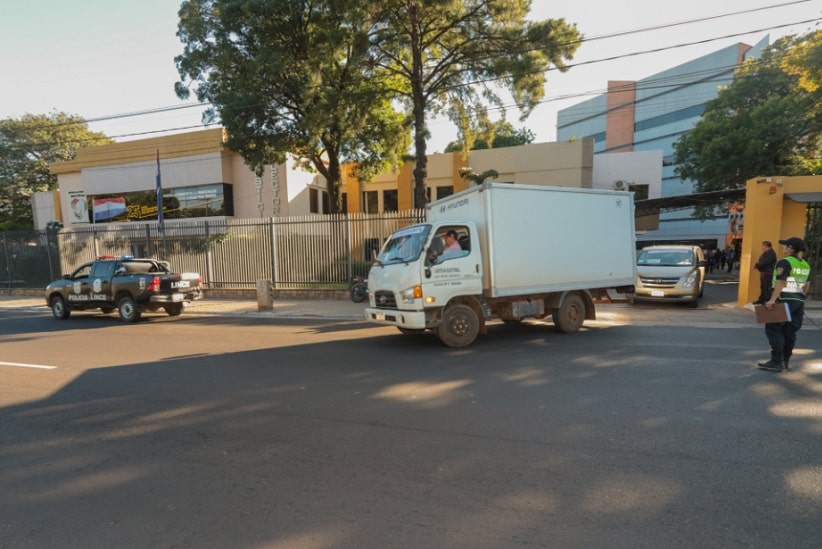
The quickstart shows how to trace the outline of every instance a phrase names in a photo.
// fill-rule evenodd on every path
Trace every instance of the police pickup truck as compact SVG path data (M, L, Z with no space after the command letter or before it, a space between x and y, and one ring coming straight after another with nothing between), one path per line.
M100 309L105 315L118 309L120 318L126 322L136 322L144 311L153 312L163 308L169 316L178 316L190 302L201 298L201 279L198 273L172 273L168 262L143 258L104 256L85 264L46 287L45 299L56 319L68 319L72 310L83 310Z

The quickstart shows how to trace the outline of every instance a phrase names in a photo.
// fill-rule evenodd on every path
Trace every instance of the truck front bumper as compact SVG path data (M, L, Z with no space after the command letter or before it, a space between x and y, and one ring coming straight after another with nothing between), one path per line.
M365 317L366 321L410 329L421 330L426 328L426 314L422 311L413 311L395 310L372 308L365 308Z

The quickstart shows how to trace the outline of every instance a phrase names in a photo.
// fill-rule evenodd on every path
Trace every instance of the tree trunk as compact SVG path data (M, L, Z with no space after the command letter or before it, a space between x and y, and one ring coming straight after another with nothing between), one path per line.
M423 85L423 67L421 34L419 30L419 23L416 3L410 6L409 13L411 26L412 76L411 81L413 108L415 159L415 167L413 171L414 181L414 207L418 209L424 208L426 204L425 182L427 175L427 165L426 144L427 131L425 119L426 100Z

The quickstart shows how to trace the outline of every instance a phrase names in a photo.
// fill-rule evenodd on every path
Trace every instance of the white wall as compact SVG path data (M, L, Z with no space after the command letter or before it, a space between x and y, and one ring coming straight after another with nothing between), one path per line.
M594 155L593 164L593 188L613 190L616 181L626 181L626 191L628 184L649 185L649 198L660 198L662 194L662 176L663 150L653 150L651 151L642 151L609 153Z

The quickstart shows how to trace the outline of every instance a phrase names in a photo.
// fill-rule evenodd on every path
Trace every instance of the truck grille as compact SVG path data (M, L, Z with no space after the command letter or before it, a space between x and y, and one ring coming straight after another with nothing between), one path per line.
M396 309L396 300L395 296L393 292L387 291L377 291L375 294L375 305L377 308L392 309Z
M647 287L666 288L672 288L679 282L680 278L678 277L640 277L643 286Z

